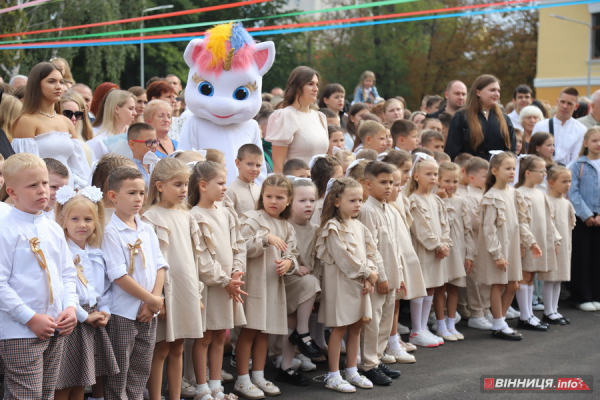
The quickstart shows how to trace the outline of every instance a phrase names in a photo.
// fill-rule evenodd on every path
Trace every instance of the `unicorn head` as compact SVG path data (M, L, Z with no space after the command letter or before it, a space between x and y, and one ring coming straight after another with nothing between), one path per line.
M190 68L185 94L186 105L197 116L219 125L226 125L243 122L253 118L260 109L261 100L262 77L274 63L275 51L274 42L256 43L240 23L229 23L216 26L207 32L205 39L193 39L188 45L184 53L184 59Z

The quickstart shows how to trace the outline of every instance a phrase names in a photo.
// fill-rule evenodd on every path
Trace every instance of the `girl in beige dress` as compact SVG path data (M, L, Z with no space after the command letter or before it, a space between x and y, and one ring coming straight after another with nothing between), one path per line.
M240 231L237 218L232 210L222 205L222 201L225 195L225 186L227 175L225 167L215 162L205 161L196 164L191 173L188 205L193 206L191 214L199 226L200 246L201 252L199 260L199 276L205 286L202 294L206 304L202 313L202 318L205 329L204 336L195 341L193 351L194 355L193 359L196 378L196 400L235 398L231 395L225 395L221 383L221 376L226 330L246 324L241 295L247 294L239 288L243 283L241 278L246 268L246 245ZM206 370L208 360L210 375L208 384Z
M562 166L553 166L548 172L548 200L554 209L554 224L558 232L563 239L557 255L557 269L549 272L538 273L538 279L543 280L544 284L542 293L544 302L544 312L543 321L548 323L561 325L570 324L570 320L562 316L558 311L558 302L560 294L561 282L570 281L571 273L572 231L576 224L576 219L575 210L570 201L565 198L569 190L571 182L571 174L570 170Z
M443 202L433 191L438 183L438 165L433 159L423 159L415 164L407 192L410 202L410 213L413 219L413 223L411 227L412 241L421 265L427 293L425 297L411 300L411 317L414 312L412 329L409 340L413 344L425 347L436 347L445 343L442 338L431 333L427 327L427 322L436 288L443 287L447 280L442 260L449 255L452 242L450 238L450 231L446 209Z
M313 214L310 222L315 225L319 225L327 184L331 178L336 179L342 177L344 174L341 163L336 157L323 155L317 155L312 158L309 164L311 171L311 178L317 189L317 196L315 211Z
M241 232L246 242L247 250L247 270L245 278L245 291L249 294L243 306L248 323L242 327L237 343L236 351L238 377L233 391L246 398L257 398L265 395L274 396L280 394L280 389L264 378L264 371L267 355L269 334L284 335L288 333L286 298L284 276L294 274L298 269L295 231L286 219L290 214L293 191L291 183L286 177L280 174L273 174L264 181L256 210L249 211L240 218ZM252 379L248 375L250 354L251 350L253 358Z
M180 398L183 361L182 354L185 339L202 338L204 329L201 317L201 292L204 286L198 276L197 258L200 252L199 230L197 224L186 208L185 201L189 176L189 170L183 162L173 158L165 158L156 164L151 177L147 211L143 214L142 219L153 227L159 239L160 249L170 266L165 279L164 292L165 304L159 315L156 342L148 386L151 399L160 399L164 361L169 356L167 371L170 398Z
M435 292L434 303L435 312L438 323L438 330L437 335L450 342L464 339L463 334L456 330L456 310L458 306L458 288L467 286L467 274L471 273L475 256L475 246L471 229L471 219L468 212L470 204L466 198L457 195L460 173L460 167L456 164L447 162L440 165L439 188L444 197L443 201L448 212L448 222L450 226L450 239L452 239L452 250L447 258L442 262L446 275L446 283L440 290ZM448 309L448 319L444 315L444 309ZM445 327L446 331L441 330Z
M363 194L361 185L352 178L340 178L333 183L325 201L315 246L317 257L323 264L321 302L319 312L319 321L332 329L328 345L328 356L329 372L326 378L326 388L347 393L356 391L355 385L364 388L372 388L372 383L365 377L358 374L357 363L361 328L364 323L370 323L372 313L369 294L373 292L373 287L378 278L376 262L380 258L375 243L368 229L356 218L359 213ZM339 366L342 339L347 332L345 381L340 375Z
M518 282L522 279L521 262L521 247L532 249L533 257L541 257L541 251L528 227L528 215L525 201L521 193L509 185L514 178L516 164L514 155L509 152L501 152L491 158L484 196L479 209L479 230L476 259L474 263L477 267L476 274L477 281L483 284L492 285L490 295L491 310L493 315L492 328L493 337L510 340L522 340L522 335L508 326L504 318L517 290Z
M546 174L546 163L541 157L530 155L520 159L520 165L518 181L515 188L522 193L525 200L529 217L529 227L537 242L543 255L535 260L530 253L525 253L522 262L523 278L517 291L516 296L521 314L519 324L528 329L547 330L547 324L541 322L533 313L533 306L534 278L536 273L549 272L557 269L557 262L556 257L562 239L554 226L554 208L550 203L546 194L536 187L544 181Z

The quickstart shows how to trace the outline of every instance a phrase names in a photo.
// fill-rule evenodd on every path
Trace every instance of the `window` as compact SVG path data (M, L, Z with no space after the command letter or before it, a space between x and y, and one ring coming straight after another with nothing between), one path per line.
M593 13L592 16L592 59L596 59L600 58L600 13Z

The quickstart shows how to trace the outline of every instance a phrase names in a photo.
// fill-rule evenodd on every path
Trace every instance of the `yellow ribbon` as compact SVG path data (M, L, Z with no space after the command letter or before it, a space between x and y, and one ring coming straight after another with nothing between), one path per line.
M73 262L75 266L77 271L77 275L80 281L87 287L88 281L84 274L83 267L81 264L81 258L79 254L73 259Z
M41 268L46 271L47 277L48 286L50 297L50 304L53 304L53 294L51 282L51 277L43 251L38 247L40 243L40 239L36 237L29 240L31 250L34 254Z
M133 244L128 244L128 245L130 252L130 262L128 274L132 276L135 270L134 261L134 259L135 255L139 254L141 255L143 268L146 269L145 260L145 256L143 250L141 246L142 242L142 240L138 238L136 242Z

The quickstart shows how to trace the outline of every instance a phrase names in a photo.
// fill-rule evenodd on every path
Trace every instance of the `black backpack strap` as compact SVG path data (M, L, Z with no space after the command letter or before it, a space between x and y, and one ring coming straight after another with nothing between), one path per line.
M554 127L553 118L550 118L549 121L549 132L553 137L554 135Z

